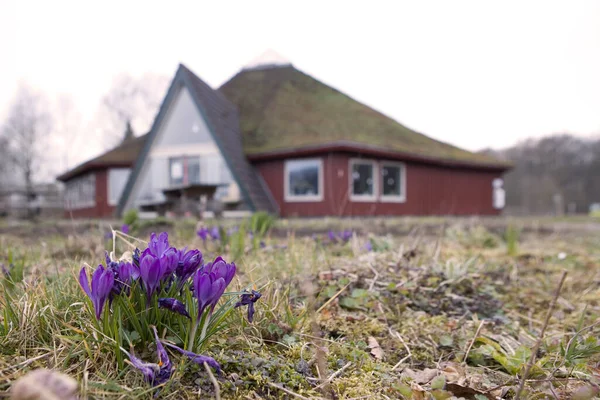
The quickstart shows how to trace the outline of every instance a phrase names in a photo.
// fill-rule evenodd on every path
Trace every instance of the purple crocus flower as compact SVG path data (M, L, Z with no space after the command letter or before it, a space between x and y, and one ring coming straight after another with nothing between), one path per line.
M130 228L131 227L127 224L123 224L121 227L121 232L125 234L129 234Z
M132 264L139 269L140 261L141 253L140 255L140 250L137 248L136 248L133 253L132 258Z
M159 384L156 379L160 368L159 364L153 363L148 363L144 362L131 353L127 352L123 350L128 356L130 360L130 364L142 372L145 381L155 386Z
M331 242L336 242L337 240L337 236L335 232L331 230L328 233L328 237Z
M197 298L198 304L197 320L199 321L205 309L210 305L214 306L224 291L226 286L224 278L220 277L217 278L215 274L208 273L203 270L198 270L194 277L192 290L193 288L194 296Z
M365 250L367 250L367 252L371 252L373 249L373 248L372 244L370 240L368 240L365 244Z
M144 254L140 262L140 277L147 295L147 302L150 303L150 300L155 291L159 288L160 282L164 274L164 263L161 263L160 260L151 254Z
M197 231L197 235L204 241L205 243L209 235L209 231L207 228L203 227Z
M92 275L91 286L91 290L86 271L84 266L81 270L79 276L79 282L82 288L91 300L95 310L96 318L99 320L101 316L104 306L112 290L114 282L114 276L113 272L105 268L100 264Z
M168 240L168 233L163 232L157 237L156 233L152 233L148 246L142 253L140 262L143 262L143 259L149 255L159 260L161 267L162 274L159 278L159 280L170 278L177 267L179 259L179 253L177 249L173 247L170 247Z
M121 260L119 261L112 261L107 251L106 254L106 263L107 269L113 273L114 279L114 283L111 294L108 301L112 302L114 296L120 294L125 286L127 294L129 294L129 286L131 282L136 280L140 277L139 268L130 262Z
M150 363L144 362L131 353L128 352L122 349L129 357L131 365L141 371L144 376L144 380L148 383L152 384L152 386L157 386L164 383L171 377L172 371L172 364L170 361L167 353L160 341L155 326L152 327L154 333L159 362L157 363Z
M251 293L245 293L241 295L240 300L235 304L235 308L247 305L248 307L248 321L253 323L253 316L255 312L254 305L262 295L258 292L252 289Z
M352 238L352 234L353 234L351 230L344 230L344 231L340 233L339 237L340 237L342 241L346 242L350 240Z
M178 251L178 264L175 271L179 281L180 289L185 281L193 275L202 263L203 259L202 253L198 250L187 250L187 248L184 248Z
M197 354L190 351L184 350L174 344L164 343L169 347L174 349L178 351L182 354L186 356L193 362L201 365L205 362L211 367L215 369L220 375L221 371L220 366L214 358L207 356Z
M2 263L0 263L0 268L7 279L8 278L10 277L10 270Z
M217 241L221 239L221 234L220 236L219 228L215 226L216 227L212 227L209 233L209 234L213 240Z
M158 301L159 308L164 308L168 310L179 314L191 319L189 314L186 309L185 304L181 302L174 298L159 298Z
M165 349L160 340L155 326L152 326L155 338L156 345L159 361L158 363L159 367L159 371L157 377L158 384L162 383L166 381L171 377L172 371L172 364Z
M157 237L156 233L152 232L150 237L150 241L148 244L147 252L153 255L157 258L160 258L166 251L170 249L170 246L168 240L168 232L163 232Z
M235 263L226 263L224 259L220 255L212 263L208 263L205 267L204 271L208 273L215 274L215 279L222 278L225 280L225 287L227 287L231 282L236 272L236 267Z

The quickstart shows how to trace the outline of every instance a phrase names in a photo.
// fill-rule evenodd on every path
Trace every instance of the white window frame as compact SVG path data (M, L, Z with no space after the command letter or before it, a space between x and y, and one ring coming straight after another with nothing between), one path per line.
M391 202L402 203L406 202L406 167L405 163L388 161L380 162L380 172L381 185L380 202ZM384 188L383 179L383 168L387 166L394 167L400 167L400 181L401 179L400 195L385 195L383 192Z
M299 158L295 159L291 159L285 160L284 167L284 198L285 202L319 202L323 201L324 195L324 177L323 162L322 158ZM319 168L318 177L318 195L294 195L289 192L290 186L289 181L290 165L297 161L308 162L316 162Z
M354 202L373 202L377 201L379 188L378 171L379 171L378 164L375 160L370 159L352 158L349 161L348 172L349 180L348 178L349 186L348 190L350 200ZM353 166L357 164L368 164L372 166L373 173L372 177L373 181L373 195L355 195L353 192Z

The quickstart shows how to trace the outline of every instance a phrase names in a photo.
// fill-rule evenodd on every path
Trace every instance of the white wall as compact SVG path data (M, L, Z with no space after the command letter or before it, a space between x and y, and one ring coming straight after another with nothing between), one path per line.
M121 195L129 177L131 170L130 168L111 168L108 172L108 204L112 206L116 206L120 199Z
M200 158L200 177L201 183L211 184L224 183L230 183L229 188L221 189L218 194L222 197L234 195L233 201L239 200L239 189L233 181L231 173L216 144L210 134L208 127L197 108L190 94L186 88L182 88L174 98L165 117L162 122L156 137L135 184L125 209L142 205L164 201L164 196L161 191L170 185L169 172L169 159L184 156L188 158L196 157Z

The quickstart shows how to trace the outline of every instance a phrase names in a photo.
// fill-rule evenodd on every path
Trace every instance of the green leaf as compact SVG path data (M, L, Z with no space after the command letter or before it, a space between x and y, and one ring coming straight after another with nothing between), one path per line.
M442 375L438 375L440 376L436 376L431 382L431 389L443 389L445 385L446 381L444 376Z
M342 297L339 303L342 307L350 309L360 309L360 303L355 298L349 297Z
M354 298L363 298L367 296L369 292L365 289L355 288L357 289L353 289L351 295Z
M440 341L439 342L441 346L447 347L451 347L453 344L453 339L451 336L447 335L444 335L440 337Z

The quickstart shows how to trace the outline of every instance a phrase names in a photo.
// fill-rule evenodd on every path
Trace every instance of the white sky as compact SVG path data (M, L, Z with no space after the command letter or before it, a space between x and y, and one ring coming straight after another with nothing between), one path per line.
M588 135L600 133L600 1L479 1L416 1L404 2L296 1L108 1L64 1L0 0L0 124L20 79L54 98L63 93L72 95L85 120L91 120L114 76L124 71L138 76L150 72L172 76L181 61L215 88L267 49L274 49L304 71L420 132L471 150L509 146L522 139L560 132ZM81 152L82 157L98 152L97 148ZM95 135L91 129L80 135Z

